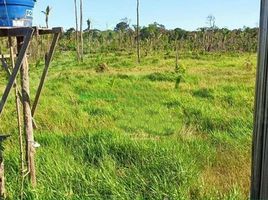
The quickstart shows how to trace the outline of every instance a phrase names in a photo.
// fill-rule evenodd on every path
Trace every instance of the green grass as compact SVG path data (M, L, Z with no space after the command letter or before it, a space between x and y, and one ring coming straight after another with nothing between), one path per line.
M251 142L253 111L256 56L252 54L205 54L195 55L188 53L180 55L180 64L187 70L178 88L175 88L177 76L174 72L174 57L159 53L142 59L142 63L137 66L135 55L122 53L118 54L110 53L86 55L84 63L75 63L74 53L64 52L57 54L50 71L39 107L35 119L39 128L35 133L35 138L41 145L36 154L38 186L34 190L26 186L25 195L26 199L160 199L247 199L249 191ZM1 119L0 132L13 134L11 140L6 143L5 159L8 199L16 199L19 193L18 178L18 162L19 158L13 93ZM33 64L30 72L33 98L42 68ZM96 73L94 68L105 62L110 69L103 73ZM0 71L0 92L4 89L5 79L4 72ZM247 65L249 58L253 64L252 69Z

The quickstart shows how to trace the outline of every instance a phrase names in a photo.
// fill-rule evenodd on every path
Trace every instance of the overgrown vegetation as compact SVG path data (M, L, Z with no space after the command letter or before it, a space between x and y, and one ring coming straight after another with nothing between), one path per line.
M257 48L258 28L251 28L245 27L241 29L230 30L226 28L217 28L214 24L209 27L204 27L200 28L195 31L188 31L178 28L171 30L165 28L165 26L156 22L145 27L140 27L139 35L137 36L136 26L130 27L127 17L117 24L114 30L110 30L100 31L101 30L87 28L84 32L84 39L87 45L86 52L93 52L100 51L104 53L112 51L121 51L135 53L137 39L140 39L141 57L149 55L154 52L164 51L168 53L172 52L176 47L176 43L179 43L179 50L185 50L198 53L209 52L256 52ZM68 49L73 50L75 47L75 28L70 28L65 32L64 37L68 40L62 40L61 47L64 49Z
M105 33L101 33L85 50L84 62L75 62L76 50L68 47L67 40L62 40L61 50L57 54L49 75L41 102L35 119L39 129L35 133L36 140L42 145L37 151L38 187L33 190L29 187L25 192L26 199L191 199L247 199L249 191L250 159L254 89L256 58L254 53L223 53L186 50L180 52L180 72L175 69L175 51L170 47L166 47L161 43L167 35L163 35L157 44L152 41L152 48L159 48L158 51L147 53L143 49L141 63L137 64L136 54L126 48L122 51L107 51L117 46L117 40L105 40L99 42ZM8 199L16 199L19 193L18 178L18 155L17 134L15 124L14 98L12 95L1 119L0 132L12 134L12 139L6 144L5 159L8 194ZM31 66L31 84L34 92L42 69L40 60L36 65ZM0 70L0 90L3 91L6 80L4 72ZM183 42L187 47L189 39ZM180 82L176 86L179 76ZM248 70L249 64L252 69Z

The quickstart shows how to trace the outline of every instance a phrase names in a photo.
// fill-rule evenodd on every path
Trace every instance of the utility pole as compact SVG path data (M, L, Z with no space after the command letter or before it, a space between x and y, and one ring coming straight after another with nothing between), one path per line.
M268 199L268 56L267 58L268 52L268 0L261 0L260 28L259 39L258 66L257 71L256 90L255 105L254 128L252 162L252 169L251 192L251 200Z

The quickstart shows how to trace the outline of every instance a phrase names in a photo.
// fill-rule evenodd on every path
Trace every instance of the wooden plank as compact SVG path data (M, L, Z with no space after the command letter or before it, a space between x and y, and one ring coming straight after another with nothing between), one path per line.
M13 86L17 76L22 64L28 48L30 43L31 38L33 33L33 29L27 29L28 32L26 33L24 41L20 51L16 62L15 67L9 79L9 81L3 95L1 100L0 103L0 117L1 115L3 110L6 103L8 97Z
M63 28L61 27L54 27L56 28L48 29L41 29L39 28L37 32L38 35L45 35L49 34L62 33L63 32Z
M32 109L32 116L34 117L38 103L39 103L41 93L44 86L45 80L47 76L49 67L52 60L53 54L54 56L55 49L59 39L61 32L59 32L55 34L54 35L51 46L50 47L49 53L45 56L45 67L43 71L39 85L37 91L33 104Z
M29 27L0 27L0 37L9 37L20 36L24 36L30 31L34 29L30 27Z
M33 35L34 34L39 35L44 35L58 33L62 33L63 31L64 30L60 27L56 27L51 29L40 28L36 27L0 27L0 37L17 37L26 35L28 31L33 29L34 31Z

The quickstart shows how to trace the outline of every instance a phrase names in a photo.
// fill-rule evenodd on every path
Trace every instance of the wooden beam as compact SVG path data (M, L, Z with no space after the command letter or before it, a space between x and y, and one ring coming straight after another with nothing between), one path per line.
M59 38L61 34L61 32L57 32L56 34L55 32L48 54L46 54L45 59L45 67L43 71L39 85L37 91L33 104L32 109L32 116L34 117L37 106L39 102L41 93L45 82L45 80L47 76L49 67L52 60L52 58L54 54L56 46L58 42Z
M63 31L62 27L56 27L51 29L46 29L42 28L44 29L37 28L36 34L39 35L44 35L51 34L62 33Z
M50 34L59 33L63 32L63 29L61 27L57 27L50 29L34 27L0 27L0 37L14 37L25 36L29 30L34 30L34 33L32 34L41 35L45 35Z
M253 146L252 161L252 169L251 192L251 200L264 199L268 199L268 56L267 58L268 52L268 0L261 0L260 30L259 38L258 63L256 85L255 107L254 126Z

